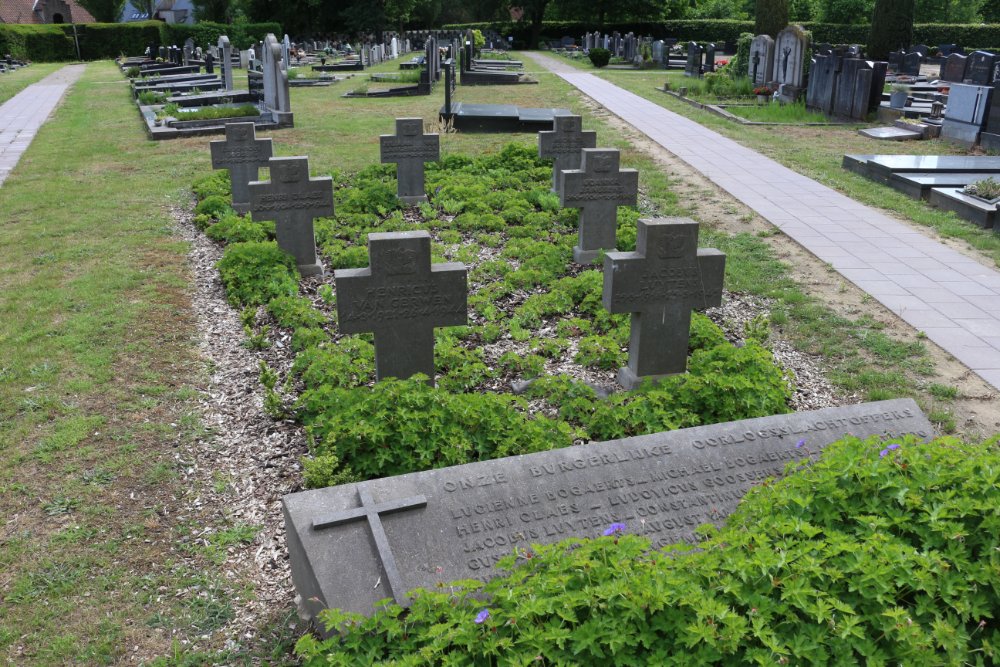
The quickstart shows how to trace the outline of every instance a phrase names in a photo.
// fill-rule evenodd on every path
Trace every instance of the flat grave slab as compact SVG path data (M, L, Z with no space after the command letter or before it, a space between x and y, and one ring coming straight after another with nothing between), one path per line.
M455 128L466 131L503 132L535 132L552 129L555 115L571 115L571 110L559 108L522 108L514 105L494 104L481 104L461 102L452 102L450 114L444 106L439 113L447 120L452 120Z
M938 156L878 155L868 160L867 164L869 176L874 179L886 183L893 173L916 172L986 172L994 170L1000 170L1000 157L978 156Z
M929 198L930 203L942 209L955 212L958 216L973 223L982 228L994 228L998 218L997 204L989 204L982 200L962 194L961 188L933 188L930 193Z
M922 139L923 136L921 132L912 131L896 127L878 127L874 128L867 128L859 130L859 134L873 139L897 141L912 140Z
M721 524L752 485L781 474L787 463L816 457L824 446L846 435L898 437L906 433L931 438L932 426L911 398L752 419L590 444L290 494L282 498L292 576L304 612L311 617L328 606L369 615L380 600L390 598L407 605L409 591L460 579L489 580L499 574L494 565L506 554L571 537L597 537L612 523L625 523L625 532L649 536L655 548L674 543L695 543L695 528L706 523Z
M867 177L868 173L868 169L867 165L869 160L877 157L876 155L856 154L845 154L842 160L842 167L854 173Z
M916 199L928 198L932 188L941 187L963 187L971 183L990 177L997 177L1000 172L972 173L952 173L948 172L938 173L918 173L894 173L889 180L888 185Z

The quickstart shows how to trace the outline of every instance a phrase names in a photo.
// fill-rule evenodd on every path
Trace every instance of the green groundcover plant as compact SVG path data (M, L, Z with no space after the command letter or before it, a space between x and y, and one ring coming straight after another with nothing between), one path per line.
M538 159L533 148L512 143L496 154L471 157L452 155L427 166L426 187L430 202L405 210L397 199L394 166L377 164L354 174L334 173L336 217L316 221L317 246L333 268L367 267L367 234L425 228L431 233L433 261L462 261L469 266L470 325L435 330L436 387L419 378L375 383L372 335L344 335L337 332L335 286L325 283L312 298L299 292L294 264L275 246L273 224L238 215L229 207L229 179L221 170L199 180L193 188L199 200L193 223L225 247L219 269L230 302L244 311L254 347L266 348L268 331L289 332L295 357L288 377L281 384L270 369L261 369L268 410L283 417L291 413L305 425L310 438L310 458L304 462L306 485L315 487L569 446L578 441L603 440L788 411L789 380L759 339L751 336L741 348L731 344L717 325L701 314L692 315L688 372L638 390L601 398L589 385L565 376L546 376L546 361L568 357L579 366L611 372L626 361L630 317L608 313L601 304L603 273L571 264L577 212L560 209L557 196L550 191L551 165ZM618 248L635 249L637 210L619 210ZM503 339L519 347L496 358L487 358L483 347ZM523 378L536 378L523 397L498 389Z
M442 582L435 589L414 591L412 606L404 610L388 599L370 619L332 609L321 613L322 622L341 631L324 640L306 634L295 648L305 665L773 665L996 665L1000 659L1000 629L995 618L1000 607L1000 449L996 439L977 445L944 438L925 444L911 438L889 440L849 438L830 445L811 465L790 464L785 479L753 488L721 530L703 526L701 543L652 550L639 525L612 524L597 539L576 539L517 551L499 565L507 571L484 585L477 581Z

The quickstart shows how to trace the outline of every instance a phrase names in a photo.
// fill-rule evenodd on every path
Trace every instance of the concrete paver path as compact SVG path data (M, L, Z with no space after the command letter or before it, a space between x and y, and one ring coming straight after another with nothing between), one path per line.
M533 53L531 57L710 179L850 280L974 371L995 388L1000 388L1000 273L932 239L917 230L790 169L707 128L602 79L549 56Z
M67 90L81 75L85 69L85 65L69 65L47 76L40 81L29 86L0 106L0 187L17 164L21 156L31 143L37 131L48 118Z

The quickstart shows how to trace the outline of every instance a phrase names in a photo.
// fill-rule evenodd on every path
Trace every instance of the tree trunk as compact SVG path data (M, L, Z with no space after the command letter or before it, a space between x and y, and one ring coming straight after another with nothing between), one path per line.
M915 5L914 0L876 0L868 42L867 57L876 60L886 60L890 51L908 48L912 43Z
M766 34L775 39L779 32L789 25L789 0L756 0L755 25L755 34Z

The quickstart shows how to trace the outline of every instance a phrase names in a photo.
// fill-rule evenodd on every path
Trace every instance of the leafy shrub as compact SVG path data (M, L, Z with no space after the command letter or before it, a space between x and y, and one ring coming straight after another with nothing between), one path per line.
M296 295L292 296L279 296L272 299L267 303L266 309L275 319L279 326L294 330L311 327L321 327L327 323L327 319L324 314L313 308L311 301L305 297Z
M208 215L219 220L227 212L231 212L230 202L222 195L214 194L206 197L195 206L195 215Z
M573 433L567 425L541 417L528 418L518 408L525 409L524 402L512 396L493 394L452 394L430 387L420 375L408 380L386 379L369 390L348 390L326 385L308 389L301 394L299 409L313 444L312 451L317 456L332 454L353 473L368 479L568 446L573 443Z
M609 50L601 48L594 48L589 50L588 56L592 64L597 68L603 68L610 62L611 54Z
M329 627L345 628L325 641L305 635L295 648L307 667L331 664L448 664L497 664L708 665L836 664L991 665L1000 661L1000 630L992 619L1000 605L1000 570L995 565L1000 546L1000 449L994 441L971 446L946 437L925 445L911 439L897 440L893 449L878 438L862 441L850 438L828 446L819 460L777 482L752 489L720 532L709 531L697 551L685 545L653 551L647 539L626 535L532 547L530 559L508 557L498 565L510 571L486 584L464 582L414 594L409 611L392 604L368 618L333 610L320 614Z
M275 223L271 221L259 222L252 221L249 215L239 215L230 210L223 213L220 220L205 230L207 236L215 240L228 243L243 242L262 242L274 237L275 231ZM201 204L218 198L214 195Z
M226 291L228 300L235 306L251 306L262 305L277 297L295 295L298 290L298 272L293 258L279 249L275 242L245 242L231 244L227 246L218 264L221 279Z
M579 341L578 351L573 360L583 366L610 370L623 366L627 358L626 353L622 351L619 344L614 340L605 336L586 336Z
M196 196L200 201L214 195L228 198L231 194L231 183L228 170L217 170L195 181L192 188Z

